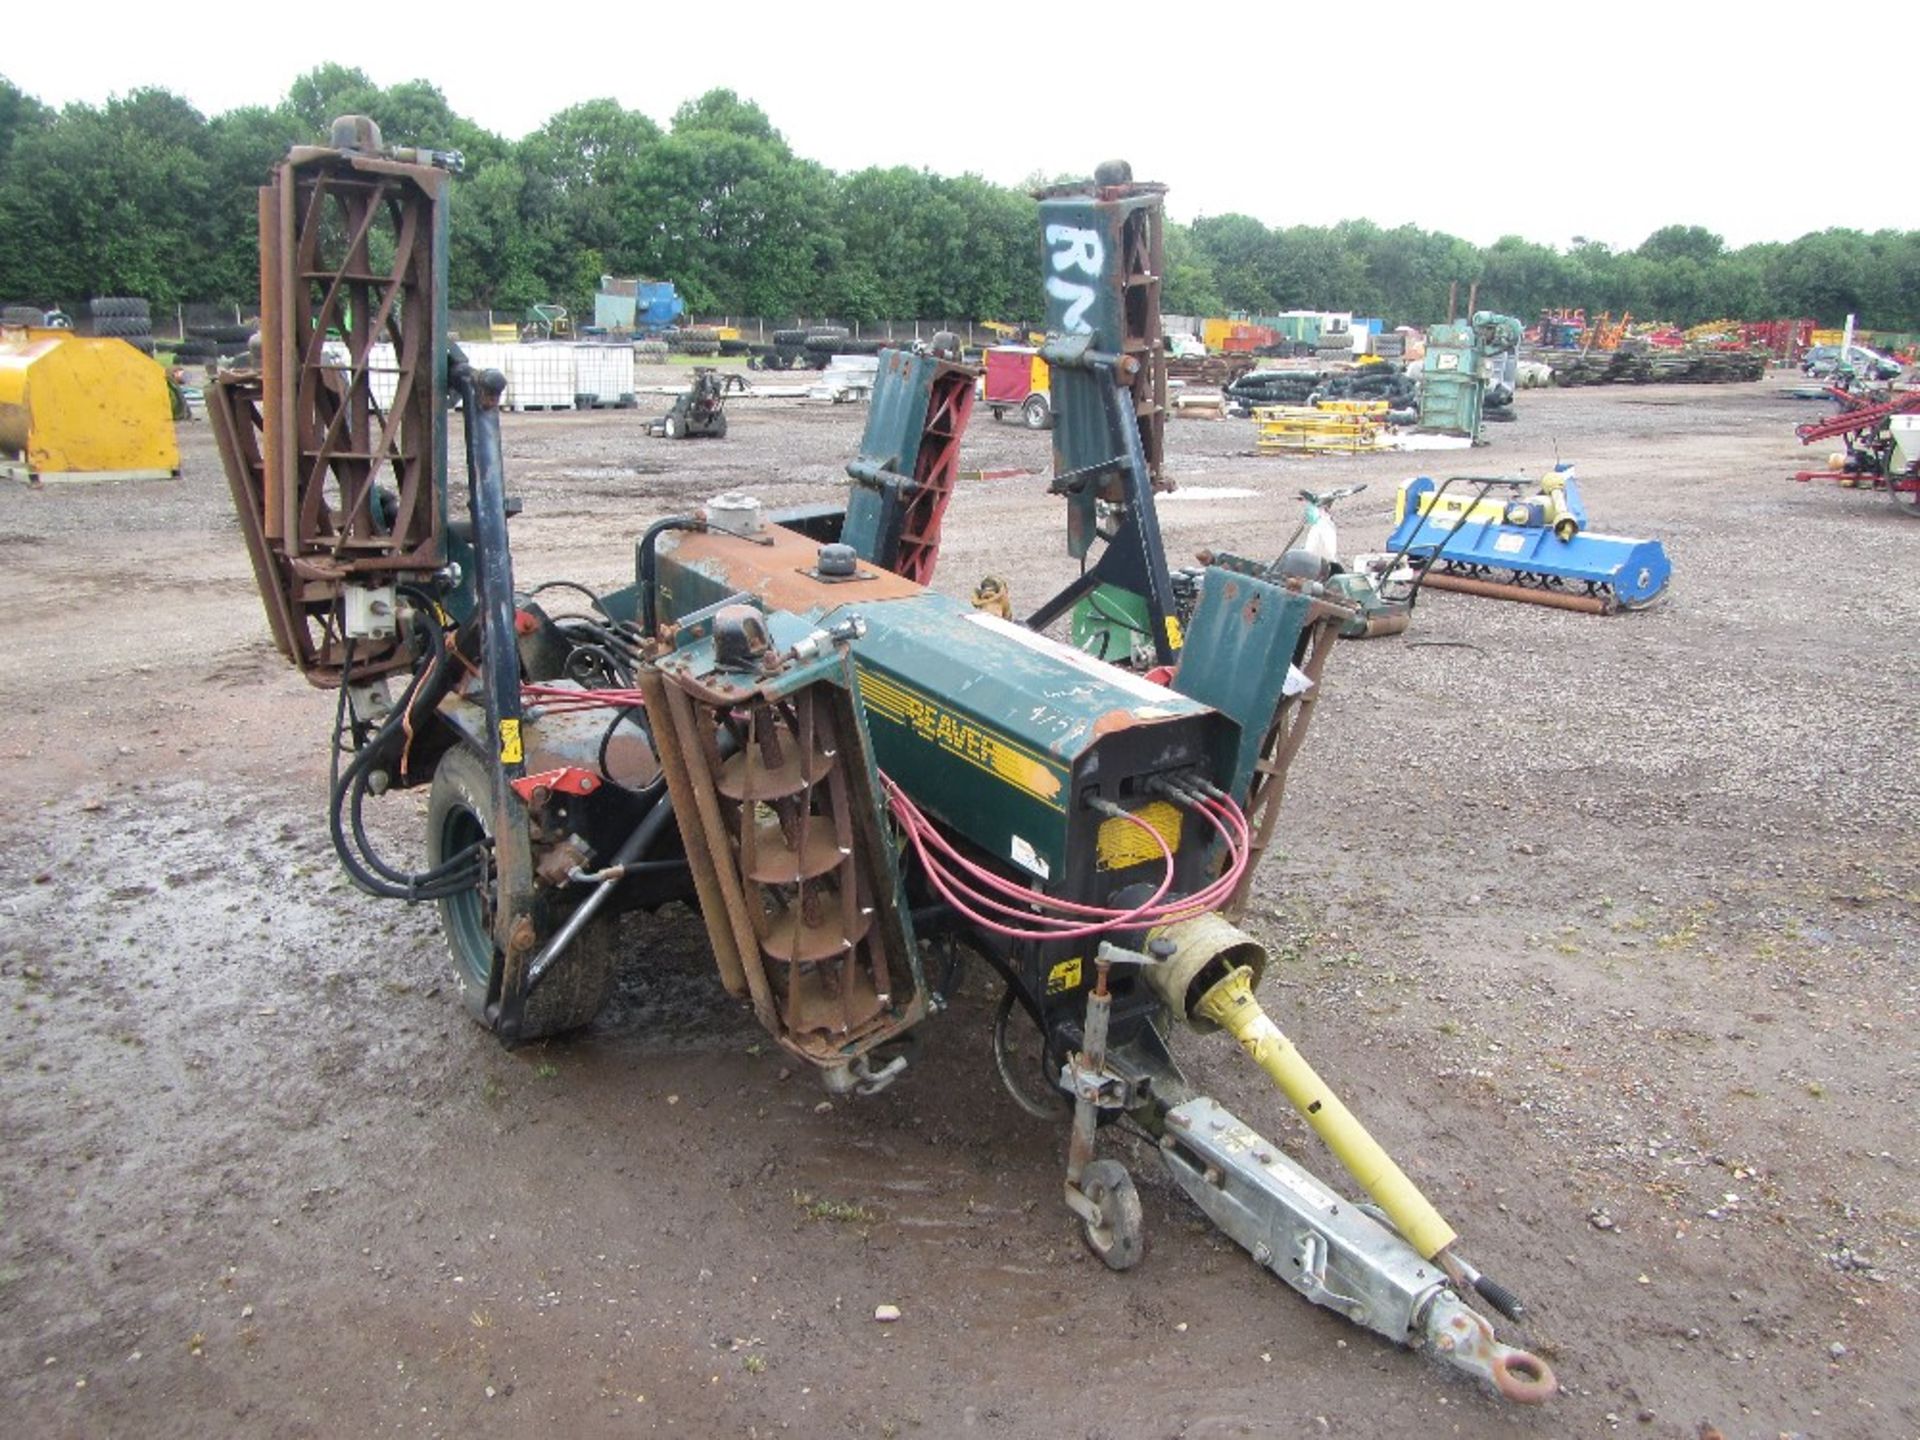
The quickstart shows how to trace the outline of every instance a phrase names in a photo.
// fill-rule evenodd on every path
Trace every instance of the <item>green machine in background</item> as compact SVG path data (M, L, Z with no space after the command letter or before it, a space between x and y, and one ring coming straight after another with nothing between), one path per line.
M1478 311L1464 324L1451 322L1429 328L1426 355L1422 366L1419 428L1426 431L1464 436L1478 443L1489 402L1490 387L1509 403L1513 390L1512 370L1522 329L1518 319L1488 311Z

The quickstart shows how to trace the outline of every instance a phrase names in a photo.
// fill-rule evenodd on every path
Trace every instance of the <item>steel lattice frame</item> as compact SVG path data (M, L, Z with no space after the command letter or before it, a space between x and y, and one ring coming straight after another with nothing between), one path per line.
M295 150L262 195L262 325L268 534L306 576L326 580L432 570L442 563L439 416L443 408L445 328L441 275L446 172L340 150ZM384 408L374 394L375 345L392 345L393 395Z

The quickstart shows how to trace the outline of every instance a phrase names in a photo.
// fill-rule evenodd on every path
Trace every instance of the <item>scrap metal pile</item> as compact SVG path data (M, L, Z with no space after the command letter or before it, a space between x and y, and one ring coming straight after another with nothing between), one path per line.
M316 684L336 688L329 826L343 868L370 895L438 905L461 996L474 1019L509 1042L556 1034L595 1018L620 962L618 917L685 903L703 916L720 983L837 1095L900 1084L915 1028L944 1010L965 964L986 964L1005 986L992 1033L1000 1078L1026 1110L1069 1124L1063 1196L1092 1250L1116 1271L1143 1261L1143 1207L1111 1137L1139 1133L1177 1187L1254 1258L1309 1300L1530 1403L1555 1392L1546 1361L1498 1341L1488 1312L1518 1322L1521 1303L1466 1260L1456 1233L1283 1035L1254 994L1268 952L1238 925L1339 632L1357 612L1306 586L1210 567L1176 613L1153 503L1167 408L1159 309L1163 187L1135 183L1124 164L1040 193L1056 475L1081 576L1020 623L927 590L978 372L936 353L885 351L847 502L772 515L737 492L640 530L633 584L605 594L560 578L526 588L513 575L500 425L501 376L474 368L446 338L447 156L384 148L371 120L346 117L327 146L296 147L261 194L262 368L221 378L211 409L256 577L279 649ZM1232 1034L1346 1169L1367 1200L1352 1203L1185 1079L1168 1043L1175 1028ZM1039 632L1105 592L1142 596L1141 650L1165 683L1102 662ZM427 788L426 861L418 870L379 848L364 819L372 799ZM369 360L383 341L398 359L391 402L375 401ZM458 397L465 434L465 484L448 475L449 403ZM1038 1035L1019 1063L1012 1028Z
M1555 386L1610 384L1684 383L1736 383L1763 379L1771 357L1765 348L1729 350L1710 345L1689 345L1681 349L1658 348L1637 337L1630 337L1611 350L1572 351L1542 348L1528 351L1525 358L1549 365Z

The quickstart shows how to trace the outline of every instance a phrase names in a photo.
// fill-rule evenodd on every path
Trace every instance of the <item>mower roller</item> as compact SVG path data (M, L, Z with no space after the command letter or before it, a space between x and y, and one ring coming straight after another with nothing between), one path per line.
M1537 482L1517 477L1456 476L1438 484L1424 475L1402 482L1396 502L1396 527L1386 543L1393 556L1388 569L1396 572L1404 561L1417 569L1411 589L1434 588L1596 614L1648 608L1664 596L1672 568L1661 542L1590 532L1572 464L1560 464Z
M1254 996L1267 949L1235 922L1277 823L1280 797L1348 607L1253 575L1207 570L1169 684L1158 684L927 588L973 374L947 357L884 353L852 503L770 515L743 492L653 522L636 539L634 584L605 595L560 579L525 588L512 573L496 375L476 370L444 338L445 170L383 149L371 121L348 119L328 146L295 149L262 196L266 369L219 380L222 447L275 638L313 681L339 687L330 827L347 874L372 895L438 905L467 1009L508 1043L559 1033L595 1018L619 963L614 917L684 902L703 915L721 984L835 1094L866 1094L903 1082L915 1028L944 1011L970 956L1005 985L994 1033L999 1070L1023 1108L1056 1119L1071 1111L1064 1196L1096 1255L1117 1271L1143 1261L1143 1209L1127 1168L1101 1145L1119 1119L1149 1140L1179 1187L1256 1259L1308 1298L1399 1344L1427 1351L1520 1402L1544 1401L1555 1388L1545 1361L1500 1343L1479 1304L1517 1321L1519 1302L1464 1261L1454 1231L1279 1031ZM1094 539L1096 499L1119 505L1129 564L1159 560L1151 487L1159 395L1122 326L1157 335L1157 290L1142 283L1163 193L1105 166L1092 184L1054 189L1044 207L1054 391L1077 540ZM1234 1035L1348 1169L1369 1200L1351 1205L1184 1078L1168 1041L1174 1026ZM427 864L417 872L376 851L362 817L370 796L429 786ZM367 351L381 337L417 361L390 412L371 403ZM464 401L465 494L448 486L444 394ZM1037 1030L1040 1065L1018 1066L1010 1026ZM369 232L385 231L399 262L369 265ZM345 332L346 364L318 359L328 329ZM284 291L273 277L317 272L333 279Z

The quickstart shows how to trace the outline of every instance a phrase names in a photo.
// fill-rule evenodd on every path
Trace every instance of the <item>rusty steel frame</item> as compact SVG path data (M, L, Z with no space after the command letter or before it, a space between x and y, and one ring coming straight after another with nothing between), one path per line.
M1322 689L1322 672L1351 614L1345 609L1317 601L1303 632L1307 644L1295 665L1311 683L1302 693L1283 699L1276 709L1254 768L1244 809L1251 833L1249 864L1235 890L1220 912L1231 919L1242 915L1256 873L1275 829L1283 805L1288 769L1304 740Z
M268 534L262 379L257 372L239 371L222 374L208 388L208 417L229 484L236 512L276 649L318 687L332 687L340 682L345 651L339 628L338 584L303 576ZM370 678L405 666L411 662L396 637L390 641L360 641L354 659L355 672Z
M931 585L938 558L942 523L956 480L961 438L968 427L976 395L976 372L969 367L941 364L932 379L923 438L913 472L916 487L905 505L896 573L920 585Z
M1120 273L1124 341L1121 353L1140 362L1129 383L1150 478L1154 490L1171 490L1175 486L1163 476L1168 397L1167 362L1161 320L1161 285L1165 267L1163 207L1156 205L1135 209L1123 223ZM1112 188L1129 195L1141 187L1130 185Z
M259 371L222 378L212 388L210 412L277 647L317 685L338 684L347 653L337 613L342 585L429 577L444 565L446 344L444 287L447 171L369 152L296 146L259 193L261 287ZM355 671L369 676L405 663L399 644L361 641L354 656ZM375 347L384 341L393 347L394 395L384 407L374 394Z
M262 194L262 337L267 386L269 533L321 578L437 567L440 514L432 441L444 380L433 373L443 358L433 348L433 311L439 302L434 243L446 172L331 150L295 151ZM395 397L383 412L372 394L372 351L381 339L394 345L397 372ZM376 491L384 479L393 491L391 516L375 514ZM393 247L390 259L376 254L376 231ZM345 348L344 366L327 354L330 342Z
M788 689L776 679L750 688L708 681L672 663L642 667L640 681L722 982L734 996L748 996L759 1022L785 1049L818 1066L840 1067L917 1023L928 1013L925 992L911 955L892 954L895 885L859 738L850 667L845 686L818 680ZM745 724L740 749L724 755L716 736L729 719Z

